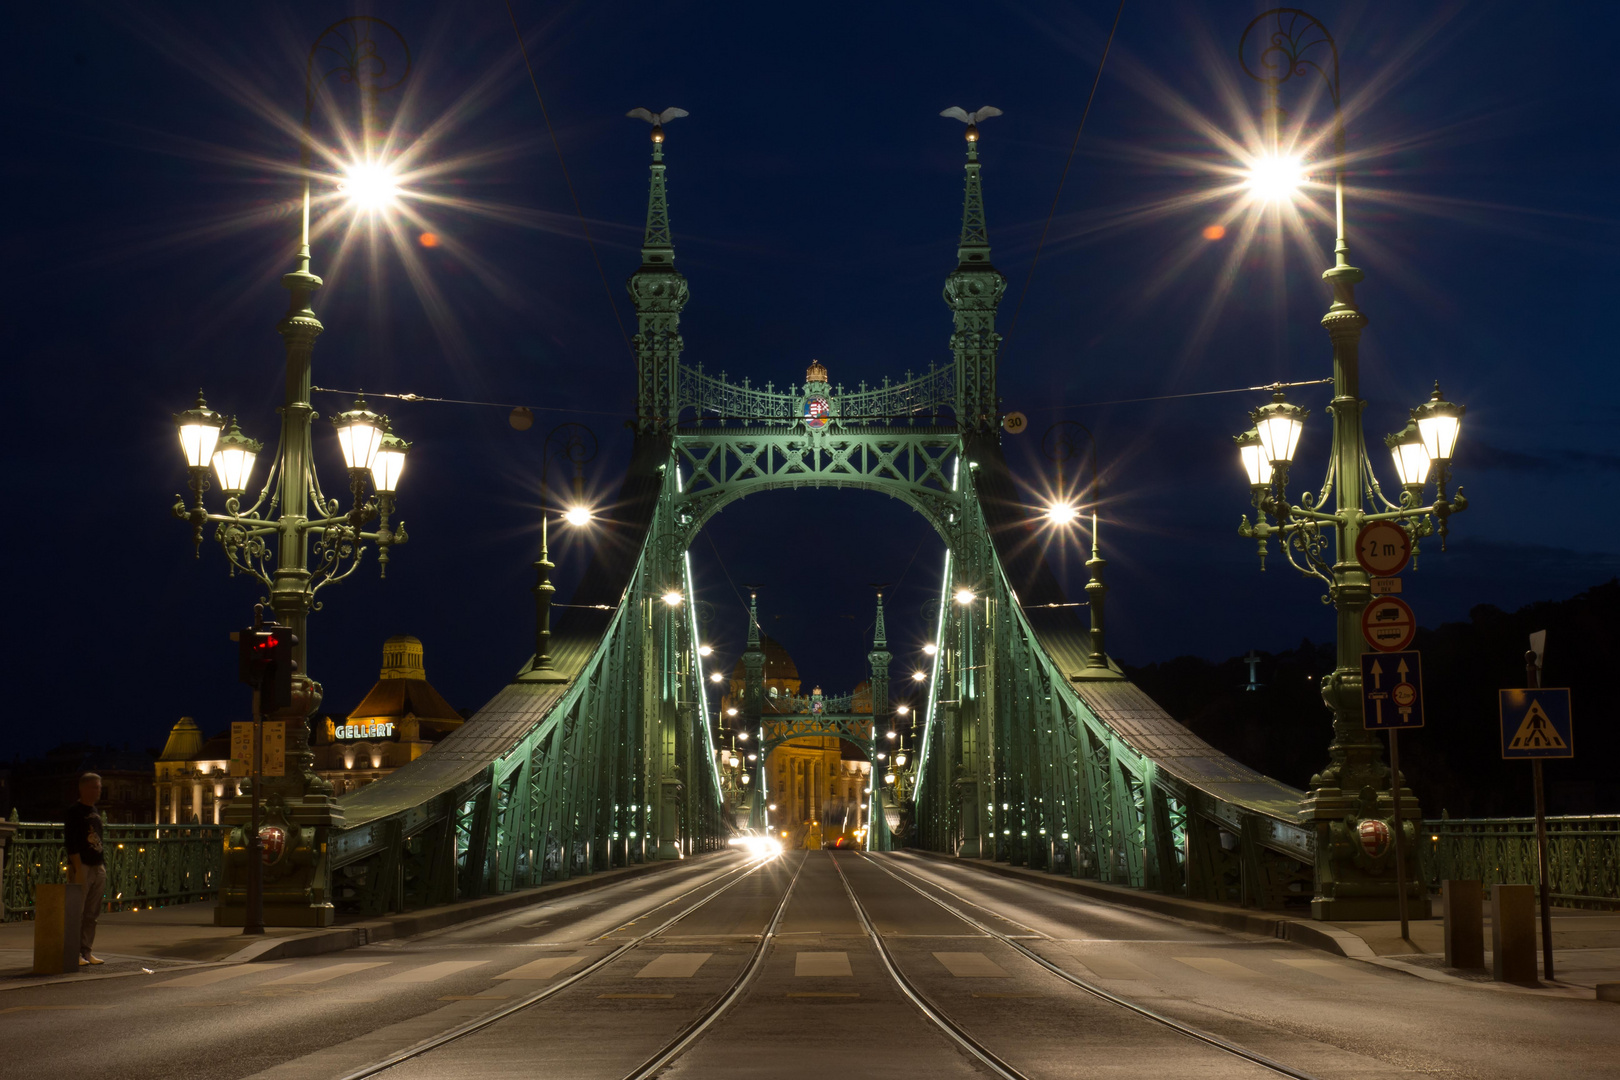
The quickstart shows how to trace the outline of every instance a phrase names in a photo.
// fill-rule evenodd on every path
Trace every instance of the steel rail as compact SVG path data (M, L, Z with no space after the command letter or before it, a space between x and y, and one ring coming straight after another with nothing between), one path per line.
M934 1005L899 969L882 938L871 921L839 864L840 860L834 855L832 861L861 925L873 944L888 973L905 996L931 1021L942 1030L961 1048L1003 1080L1030 1080L1025 1074L1015 1069L966 1032Z
M702 883L651 909L626 925L630 925L730 876L732 880L652 929L604 955L567 978L525 995L493 1012L466 1022L342 1076L339 1080L366 1080L402 1063L480 1030L554 995L592 975L646 941L661 934L768 864L769 860L759 860L752 864L736 868L719 877Z
M1013 938L990 927L906 879L921 881L970 907L978 909L1048 940L1052 940L1049 935L992 911L988 908L965 898L946 887L906 870L899 873L863 852L863 857L901 883L981 932L1004 943L1056 976L1090 994L1169 1028L1196 1041L1202 1042L1294 1080L1319 1080L1315 1075L1294 1068L1207 1031L1174 1019L1147 1007L1118 996L1060 967Z
M757 946L751 959L724 994L663 1048L627 1076L625 1080L647 1080L655 1075L688 1049L742 997L763 965L779 926L784 916L798 878L808 858L808 852L801 860Z

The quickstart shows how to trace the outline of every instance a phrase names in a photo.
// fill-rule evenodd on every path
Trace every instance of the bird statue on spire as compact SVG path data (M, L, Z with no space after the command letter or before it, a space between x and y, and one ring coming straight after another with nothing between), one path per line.
M654 113L645 108L638 108L628 111L626 117L643 119L652 125L652 138L655 143L661 143L663 139L663 125L673 119L688 116L688 111L677 107L670 107L658 113Z
M983 106L971 113L967 112L960 107L953 106L940 112L940 116L958 119L967 125L966 139L970 142L976 142L979 138L977 125L980 121L996 116L1003 115L1003 111L993 106Z

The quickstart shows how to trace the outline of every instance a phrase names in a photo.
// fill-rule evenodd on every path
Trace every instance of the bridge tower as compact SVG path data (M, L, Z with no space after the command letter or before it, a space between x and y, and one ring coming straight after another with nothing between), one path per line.
M759 755L752 771L753 776L749 820L749 829L762 831L767 825L765 813L766 799L765 781L766 759L762 736L761 716L763 711L765 654L762 645L757 605L757 592L750 591L749 626L746 648L743 655L745 678L742 713L759 742L751 750Z
M998 400L996 386L996 367L1001 336L994 329L998 306L1006 287L1006 279L991 263L977 147L979 135L976 123L967 126L964 198L957 268L947 277L943 296L953 312L955 329L950 342L956 363L956 415L963 432L969 435L996 431L998 423Z
M663 154L665 136L662 124L654 123L651 136L652 146L647 217L640 266L626 285L637 312L638 331L633 340L637 359L637 430L643 432L666 430L673 427L678 410L679 362L684 343L679 332L680 314L689 296L687 281L674 267L675 255L670 225Z
M892 841L884 811L886 798L882 777L885 770L875 758L879 750L892 756L897 742L887 739L892 708L890 696L890 668L892 656L887 647L883 593L877 592L873 646L869 653L873 756L871 778L873 794L870 800L868 846L870 850L891 850Z

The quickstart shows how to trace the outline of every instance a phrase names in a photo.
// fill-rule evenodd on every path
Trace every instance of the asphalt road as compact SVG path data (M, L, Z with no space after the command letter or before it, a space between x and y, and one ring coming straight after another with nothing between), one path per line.
M923 895L932 894L1088 983L1325 1080L1378 1080L1387 1076L1620 1078L1620 1008L1610 1003L1539 998L1490 988L1436 983L1274 940L1217 932L925 858L796 852L757 867L732 854L432 934L323 957L44 986L0 993L1 1077L338 1078L574 978L553 995L384 1071L386 1078L625 1077L707 1015L759 957L736 1002L660 1075L675 1078L833 1078L924 1076L936 1080L989 1074L905 997L864 928L852 893L906 980L969 1036L1029 1077L1266 1077L1278 1074L1082 990ZM707 895L712 898L655 936L645 936ZM627 944L633 947L579 978L581 971Z

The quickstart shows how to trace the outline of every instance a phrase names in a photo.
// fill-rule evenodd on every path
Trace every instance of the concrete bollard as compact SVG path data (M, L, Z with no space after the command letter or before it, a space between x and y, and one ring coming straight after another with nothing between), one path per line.
M1483 919L1483 884L1476 880L1447 880L1442 881L1445 965L1450 968L1469 969L1484 969Z
M81 884L38 884L35 891L34 974L56 974L77 971L80 952L80 937L85 887Z
M1492 920L1493 976L1495 980L1520 984L1538 985L1535 922L1536 903L1535 886L1525 884L1497 885L1492 886Z

